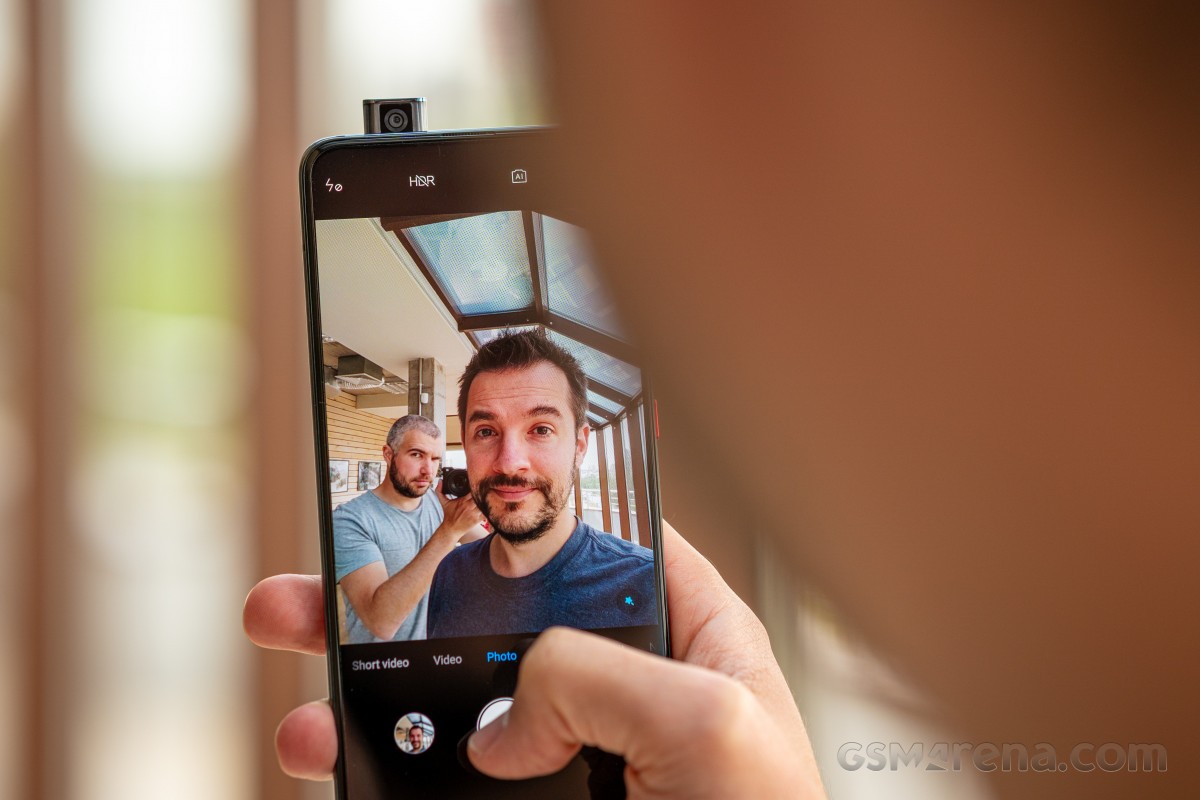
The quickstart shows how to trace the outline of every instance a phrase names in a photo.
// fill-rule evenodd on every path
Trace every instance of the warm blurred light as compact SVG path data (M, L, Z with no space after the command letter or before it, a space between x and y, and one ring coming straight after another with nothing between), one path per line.
M21 351L10 354L5 369L0 370L0 452L6 455L0 459L0 608L15 609L25 600L25 586L30 564L15 556L28 534L17 517L18 502L28 491L28 476L35 463L26 427L18 415L17 400L20 396L14 371L24 367ZM15 223L9 209L20 201L18 189L11 178L17 154L10 144L0 155L0 174L11 177L0 184L0 341L14 342L26 323L23 310L14 293L18 257L13 248ZM28 696L21 686L22 647L8 646L0 655L0 786L18 786L17 771L22 768L23 741L29 736L24 724L22 703ZM14 0L0 0L0 142L12 142L22 128L15 106L23 44L17 37L22 24ZM16 643L23 634L20 614L6 613L0 621L0 636L5 642Z
M86 568L81 588L87 604L78 611L77 650L89 654L84 696L76 709L67 752L75 755L73 797L125 800L248 796L247 776L252 768L251 728L241 691L248 656L236 628L244 570L246 496L242 489L241 464L231 460L229 443L217 442L206 448L146 431L126 432L85 460L71 505Z
M211 316L167 314L131 309L118 309L103 315L97 330L107 352L122 353L122 357L92 364L89 382L106 388L95 397L103 413L112 419L187 427L204 427L230 423L243 408L247 383L245 364L249 344L233 322Z
M452 0L436 3L398 3L387 0L343 0L322 4L321 13L312 15L306 22L308 38L322 51L318 75L307 62L305 78L309 85L304 101L321 107L308 110L315 136L361 132L361 99L424 95L429 100L428 113L430 128L492 127L543 122L540 105L539 51L532 24L530 4L525 0Z
M10 403L9 398L15 397L19 391L12 370L0 370L0 453L7 454L4 458L0 458L0 522L5 536L13 536L13 530L9 523L15 510L17 500L27 492L29 469L29 461L17 454L29 454L31 444L27 433L18 420L15 409ZM0 340L10 342L17 341L16 308L0 282Z
M240 142L246 119L247 98L246 15L242 0L66 0L68 75L67 111L70 124L90 158L107 169L128 174L200 175L228 162Z
M398 4L390 0L348 0L329 5L331 45L346 56L339 59L340 69L347 73L367 76L372 84L385 88L397 79L397 69L402 66L421 65L419 75L404 75L406 83L420 82L420 74L438 76L466 72L473 51L477 60L486 49L478 12L479 2L447 2L436 4ZM372 20L374 24L364 25L364 20Z
M0 0L0 118L6 115L9 109L17 79L19 50L16 32L20 29L18 15L16 11L15 4L12 0Z
M1 370L0 375L0 452L6 455L0 459L0 554L9 554L12 548L19 546L18 538L27 534L24 528L17 528L16 512L19 499L28 492L31 442L12 402L18 391L12 370ZM19 647L8 647L0 657L0 781L10 786L13 782L20 750L19 743L26 732L20 728ZM21 584L16 561L5 558L0 570L0 608L12 610L25 600L20 591ZM17 310L6 290L6 266L0 266L0 341L11 342L15 340L18 328ZM7 612L0 624L0 634L8 643L17 641L17 614Z
M68 383L35 387L40 391L77 390L71 399L79 426L65 493L72 517L70 551L76 577L70 636L87 660L71 670L72 723L63 735L63 755L71 797L128 800L251 796L254 775L253 716L249 696L249 649L237 625L240 603L252 571L248 512L250 459L241 425L250 397L245 366L248 348L237 313L243 293L238 220L232 175L245 143L249 61L246 56L248 2L239 0L65 0L67 133L78 157L77 267L80 313L73 315L75 352L63 355L62 368L75 363Z
M307 386L273 385L268 372L251 376L247 328L255 310L243 307L255 266L240 261L246 250L236 167L247 152L252 66L250 43L251 0L68 0L43 15L50 41L62 25L64 69L47 70L39 87L22 86L20 3L0 0L0 120L10 141L26 110L12 107L19 90L33 91L66 111L62 163L71 165L68 208L51 210L47 224L62 239L73 291L55 310L67 324L70 345L35 372L0 371L0 483L0 521L6 534L13 501L28 495L29 433L14 404L24 397L61 397L73 439L59 490L71 521L48 590L66 598L66 637L77 654L50 682L70 716L56 722L59 765L68 797L83 800L251 798L264 742L251 689L253 651L238 625L241 600L256 576L250 511L256 463L273 455L254 451L245 424L252 404L287 403L308 395ZM299 69L302 102L321 135L360 131L360 99L372 95L421 94L431 98L433 125L445 127L537 122L535 57L526 1L514 0L428 4L314 0L299 5L306 24ZM21 728L7 728L20 689L11 673L21 662L0 655L0 778L12 769ZM0 264L0 338L20 348L20 304L9 294L12 263ZM28 566L8 557L0 570L5 599L25 600L9 578ZM23 201L14 186L0 191L0 243L4 242L3 210ZM323 691L323 663L311 659L313 697ZM311 490L272 486L315 505ZM305 798L329 795L328 784L303 789ZM270 143L299 157L301 141ZM272 201L295 209L294 192ZM0 154L6 166L20 153Z

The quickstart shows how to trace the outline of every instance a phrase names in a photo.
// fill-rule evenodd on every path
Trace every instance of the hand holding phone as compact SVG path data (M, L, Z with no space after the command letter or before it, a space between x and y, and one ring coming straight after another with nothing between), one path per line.
M472 737L468 752L474 767L496 777L527 777L551 772L571 757L583 742L598 743L624 756L630 765L630 797L653 792L661 796L702 797L824 798L824 794L804 727L760 622L705 559L668 525L664 525L664 552L675 658L685 663L665 661L586 633L556 629L530 649L523 662L511 711ZM244 625L251 640L264 647L319 654L324 648L322 597L319 578L293 575L265 579L247 596ZM317 701L293 710L278 727L277 746L281 768L294 777L328 779L337 756L337 734L329 704ZM621 679L630 674L645 675L645 681Z

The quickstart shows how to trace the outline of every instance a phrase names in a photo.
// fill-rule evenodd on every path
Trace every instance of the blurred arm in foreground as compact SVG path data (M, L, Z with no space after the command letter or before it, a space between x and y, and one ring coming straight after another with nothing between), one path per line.
M729 535L729 519L771 537L798 574L823 591L872 644L953 714L949 722L976 741L1051 742L1065 752L1076 742L1162 742L1176 765L1200 752L1197 670L1200 532L1200 191L1200 11L1187 3L958 4L922 1L902 4L542 4L553 101L565 135L558 176L578 197L577 222L592 230L630 326L646 352L663 413L666 511L742 590L747 582L725 566L745 559L746 539ZM1177 768L1164 773L992 774L1000 797L1197 796L1199 776ZM673 471L672 464L721 464L729 453L749 454L764 470L722 472L722 492ZM756 425L711 425L713 392L722 392Z

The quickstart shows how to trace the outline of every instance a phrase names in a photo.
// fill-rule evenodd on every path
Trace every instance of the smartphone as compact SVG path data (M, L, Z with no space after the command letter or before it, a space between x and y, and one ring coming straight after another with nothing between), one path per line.
M398 797L481 798L625 797L621 758L588 747L558 774L517 782L491 779L473 770L465 758L464 738L511 706L521 659L541 631L556 624L580 628L659 655L670 653L661 551L654 399L632 340L550 156L553 129L514 129L340 137L320 141L307 150L300 170L322 564L324 569L330 696L341 738L336 777L338 797L351 800Z

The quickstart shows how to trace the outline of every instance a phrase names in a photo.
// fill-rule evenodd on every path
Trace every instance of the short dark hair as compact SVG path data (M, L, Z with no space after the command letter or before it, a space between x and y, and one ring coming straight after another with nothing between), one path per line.
M442 438L442 432L434 422L425 417L411 414L399 418L392 424L386 439L386 443L393 451L397 450L404 435L411 430L416 430L436 439Z
M544 361L553 364L565 374L570 391L570 404L577 432L587 423L587 378L576 358L567 350L552 341L543 329L538 328L517 332L505 332L480 348L470 360L459 381L458 414L464 429L467 423L467 399L471 385L476 376L484 372L498 372L529 367Z

